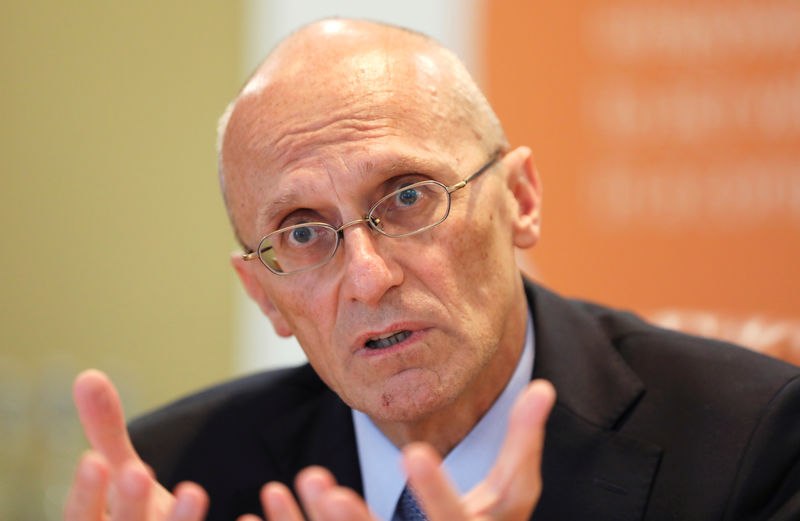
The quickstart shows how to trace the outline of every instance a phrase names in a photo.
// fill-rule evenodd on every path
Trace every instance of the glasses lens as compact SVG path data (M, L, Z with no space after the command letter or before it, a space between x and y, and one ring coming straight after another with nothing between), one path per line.
M299 224L274 232L263 239L259 250L260 258L267 267L278 273L290 273L300 271L314 267L327 261L335 252L337 239L335 230L327 225L317 224Z
M403 187L387 195L376 204L370 215L379 230L387 235L394 236L407 235L440 224L446 217L449 210L449 196L446 187L434 181L424 181Z

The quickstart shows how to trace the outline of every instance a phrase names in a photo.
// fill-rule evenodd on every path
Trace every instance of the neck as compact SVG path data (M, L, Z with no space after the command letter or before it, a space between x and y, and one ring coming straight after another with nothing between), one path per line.
M464 439L492 406L503 391L514 373L524 346L527 321L527 300L523 297L510 313L504 334L493 357L464 391L454 401L442 408L414 422L389 422L373 420L377 427L399 448L411 442L422 441L429 443L443 458Z

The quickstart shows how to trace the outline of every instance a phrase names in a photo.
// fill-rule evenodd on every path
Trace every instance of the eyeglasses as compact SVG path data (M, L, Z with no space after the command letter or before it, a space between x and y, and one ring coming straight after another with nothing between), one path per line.
M242 258L247 261L258 258L267 269L278 275L288 275L310 270L323 265L333 258L344 236L343 231L352 226L363 223L384 236L395 238L410 236L432 228L442 223L449 215L452 193L458 191L487 170L501 157L498 151L479 170L453 186L448 187L437 181L429 180L408 184L382 197L371 207L364 218L348 222L337 227L321 222L303 222L279 229L262 238L257 249L243 254Z

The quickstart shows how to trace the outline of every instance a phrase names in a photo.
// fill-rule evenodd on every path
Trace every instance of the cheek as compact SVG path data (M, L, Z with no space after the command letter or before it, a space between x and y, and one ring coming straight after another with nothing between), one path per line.
M293 334L306 352L306 346L326 345L327 339L323 338L322 331L332 331L332 321L335 316L335 299L319 284L306 284L301 281L296 285L294 280L290 290L272 292L274 304L290 328Z
M446 234L441 240L447 250L446 254L451 262L451 268L460 278L477 283L490 278L502 268L501 263L507 263L508 259L513 258L513 248L510 241L510 232L501 224L504 220L495 209L490 209L481 215L472 216L468 219L459 220L451 233Z
M515 278L519 276L512 242L509 219L502 213L500 204L487 205L485 211L466 215L458 215L450 227L432 241L438 265L436 277L427 279L448 293L450 303L461 317L468 317L472 321L478 321L484 326L490 328L503 318L495 315L504 312L500 309L513 287ZM497 199L486 198L491 202Z
M291 293L290 297L284 300L280 309L295 337L315 371L326 384L337 392L341 392L342 370L342 361L337 357L339 352L331 338L330 333L334 328L336 306L332 304L333 300L329 295L324 295L312 289L299 289Z

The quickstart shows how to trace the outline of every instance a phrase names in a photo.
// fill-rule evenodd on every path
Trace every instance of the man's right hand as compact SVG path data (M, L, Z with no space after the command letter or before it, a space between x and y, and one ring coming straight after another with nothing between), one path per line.
M73 390L74 398L82 425L91 447L82 457L79 463L64 511L64 521L201 521L208 507L208 496L201 487L193 483L181 483L172 495L156 481L148 467L135 452L129 437L118 394L107 376L97 370L86 370L77 377Z

